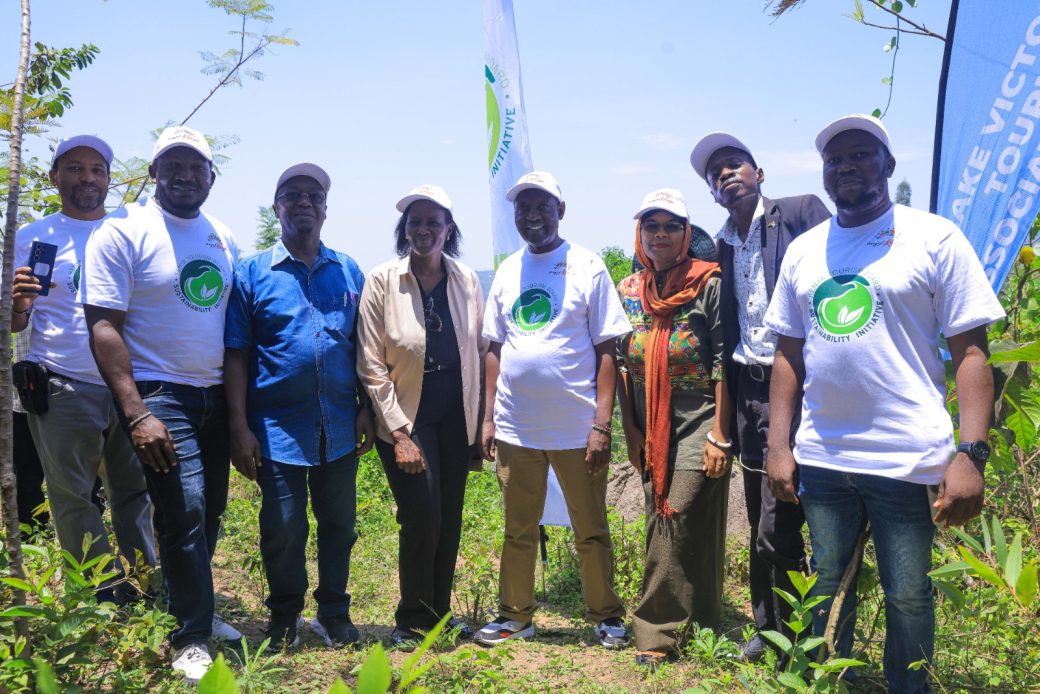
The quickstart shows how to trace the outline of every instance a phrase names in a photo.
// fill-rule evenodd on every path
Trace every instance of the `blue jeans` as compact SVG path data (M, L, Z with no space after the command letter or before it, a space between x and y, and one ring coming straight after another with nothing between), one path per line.
M137 381L137 388L146 406L168 429L176 448L177 464L168 473L158 472L143 464L150 495L157 511L156 526L158 531L161 564L169 595L169 610L180 626L169 637L174 648L207 641L211 634L214 605L211 561L217 541L221 515L226 507L230 465L229 437L225 395L222 385L201 388L159 381Z
M874 475L845 473L804 465L799 465L799 497L804 508L812 547L812 568L819 575L812 594L833 596L852 557L860 529L869 521L875 546L880 581L885 595L886 637L884 656L884 673L891 693L931 692L925 669L907 670L910 663L924 659L930 662L933 656L935 627L932 583L928 575L935 529L931 519L926 486ZM856 597L854 589L846 596L839 619L838 652L844 656L850 654L854 633ZM814 611L813 628L816 635L823 635L830 609L829 599Z
M357 457L352 453L339 459L315 466L290 465L264 460L259 468L257 478L262 494L262 504L259 517L260 547L269 586L269 596L265 602L273 615L287 617L299 614L304 606L304 597L308 586L306 556L309 527L307 513L308 489L317 526L318 585L314 595L320 616L343 616L349 614L350 596L346 591L351 552L357 538L355 530Z

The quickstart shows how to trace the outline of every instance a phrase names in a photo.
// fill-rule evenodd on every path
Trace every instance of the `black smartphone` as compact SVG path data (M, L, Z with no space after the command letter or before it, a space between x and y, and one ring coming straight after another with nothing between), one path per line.
M30 250L30 257L26 265L31 269L32 275L37 278L41 286L39 295L44 296L49 294L51 282L57 251L56 245L39 241L33 241Z

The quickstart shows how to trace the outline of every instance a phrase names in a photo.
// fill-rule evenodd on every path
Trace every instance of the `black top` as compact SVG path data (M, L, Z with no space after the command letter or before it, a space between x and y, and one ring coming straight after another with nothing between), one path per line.
M444 277L434 288L429 295L420 287L423 305L426 329L426 354L424 371L428 372L449 369L459 369L461 361L455 331L451 316L447 292L447 277Z

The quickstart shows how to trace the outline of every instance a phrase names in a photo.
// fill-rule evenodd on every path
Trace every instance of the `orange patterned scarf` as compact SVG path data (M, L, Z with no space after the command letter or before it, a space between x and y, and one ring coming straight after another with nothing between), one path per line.
M640 225L637 221L635 242L636 256L645 268L640 275L640 298L643 310L653 316L645 347L646 408L645 459L654 495L655 512L660 516L670 519L676 511L667 502L669 489L668 462L670 443L671 409L671 385L668 367L668 346L674 313L698 296L711 278L720 274L719 264L686 257L685 253L692 231L687 221L682 244L683 260L667 270L662 293L658 291L653 263L643 251L640 235Z

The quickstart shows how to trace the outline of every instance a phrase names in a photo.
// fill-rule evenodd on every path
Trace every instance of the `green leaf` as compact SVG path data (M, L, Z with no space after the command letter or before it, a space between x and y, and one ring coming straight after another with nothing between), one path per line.
M866 665L866 662L851 658L835 658L827 660L827 664L838 666L843 669L845 668L858 667Z
M1022 532L1016 533L1010 549L1008 550L1006 562L1002 564L1007 584L1012 587L1016 586L1022 570Z
M1019 601L1025 608L1030 609L1040 589L1040 585L1038 585L1038 565L1034 562L1029 562L1022 570L1015 585L1015 594Z
M903 4L900 0L896 0L891 4L891 8L894 12L899 13L903 10Z
M876 108L872 111L872 116L879 119L882 114L882 112L880 108Z
M235 676L224 660L223 653L219 653L216 659L199 682L197 691L201 694L238 694L239 690Z
M787 571L788 575L792 584L798 592L801 597L805 597L815 583L816 579L815 575L808 576L798 571Z
M814 637L809 637L799 642L798 645L799 649L805 652L810 651L822 645L827 640L822 636L812 636Z
M34 585L22 579L11 577L0 578L0 582L1 582L19 590L29 593L35 593L36 589Z
M962 555L971 566L974 573L992 585L998 587L1004 587L1005 584L998 574L989 566L978 559L967 547L959 546L958 549Z
M949 581L939 579L935 584L938 588L953 604L954 608L958 611L962 609L966 601L966 598L963 591Z
M981 543L974 537L969 535L959 528L955 527L950 528L950 529L956 537L976 552L981 554L986 553L986 551Z
M799 599L782 589L774 587L773 590L786 602L793 608L797 608L800 603Z
M357 679L356 694L385 694L389 689L391 682L391 669L390 662L381 645L377 643L370 651L368 656L362 666Z
M959 576L972 567L967 561L955 561L930 571L927 575L933 579L951 576Z
M21 605L7 608L0 612L0 618L15 617L36 617L43 616L47 613L47 609L43 606L29 605Z
M60 690L53 670L49 663L39 657L34 657L33 662L36 672L36 690L37 694L58 694Z
M1008 548L1006 539L1000 519L996 516L992 516L992 523L993 547L998 566L1003 566L1007 559Z
M1035 341L1017 348L990 354L989 363L1021 361L1034 362L1040 362L1040 341Z
M797 674L790 672L782 672L777 675L777 681L786 687L802 693L808 689L807 683Z
M774 630L761 631L761 635L781 649L785 653L789 653L793 650L793 646L790 640L782 634Z
M328 688L327 694L352 694L350 688L346 685L342 679L337 679L329 689Z

